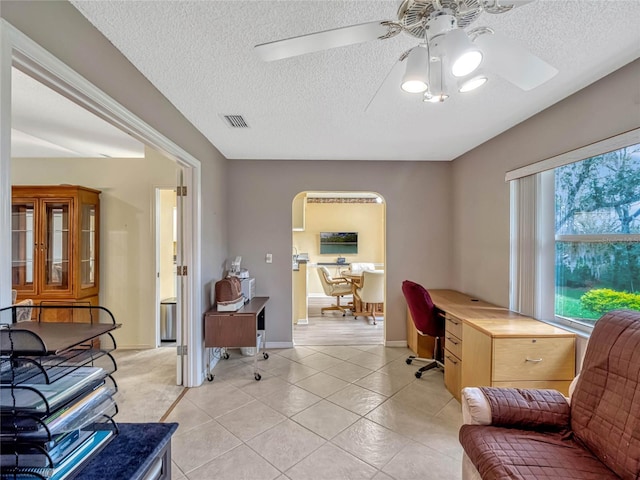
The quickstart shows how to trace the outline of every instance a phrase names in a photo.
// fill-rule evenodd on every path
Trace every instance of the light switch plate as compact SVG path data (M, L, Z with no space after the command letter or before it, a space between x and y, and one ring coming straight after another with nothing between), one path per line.
M272 263L272 255L271 253L267 253L266 256L266 263Z

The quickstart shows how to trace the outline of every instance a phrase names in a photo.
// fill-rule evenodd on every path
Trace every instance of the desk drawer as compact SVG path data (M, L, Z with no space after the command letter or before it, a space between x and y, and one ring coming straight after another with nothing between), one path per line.
M495 338L493 344L493 373L492 382L526 380L571 380L575 374L575 359L574 338L542 337L526 337L522 338Z
M447 389L459 402L461 398L461 378L462 364L461 360L445 350L444 355L444 382Z
M459 338L452 334L446 331L445 335L444 348L454 355L459 359L463 358L462 357L462 342Z
M445 316L445 327L447 334L451 334L460 339L462 339L462 321L456 317L452 315L447 313Z
M256 329L256 319L254 315L228 313L230 314L208 314L204 316L205 330L205 347L255 347L257 334Z

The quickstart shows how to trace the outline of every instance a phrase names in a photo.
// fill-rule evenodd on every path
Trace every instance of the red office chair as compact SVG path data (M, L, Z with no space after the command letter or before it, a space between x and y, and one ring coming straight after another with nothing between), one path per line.
M402 286L402 290L404 295L415 326L419 334L425 336L430 336L435 338L434 351L433 358L428 359L411 356L405 362L410 365L414 360L428 362L426 366L421 367L415 374L416 378L421 378L423 372L437 367L444 368L442 353L442 347L440 339L443 337L445 332L444 319L441 312L435 307L431 298L427 290L419 284L408 280L404 280Z

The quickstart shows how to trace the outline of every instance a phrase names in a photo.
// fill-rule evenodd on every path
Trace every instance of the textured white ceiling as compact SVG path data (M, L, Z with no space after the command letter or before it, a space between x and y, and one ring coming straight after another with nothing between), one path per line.
M47 158L97 157L140 158L144 157L144 145L130 136L27 75L13 67L12 72L12 123L11 154L12 158L38 157Z
M488 26L530 50L561 71L553 80L527 93L496 77L471 95L453 96L443 104L427 104L394 88L374 95L402 52L418 43L405 33L389 40L368 42L269 63L262 62L253 51L254 45L303 34L376 20L395 20L399 2L389 0L315 1L132 1L72 0L73 4L229 159L312 159L451 160L640 56L640 1L636 0L540 0L499 16L483 13L471 27ZM232 130L221 117L228 114L242 114L250 128Z

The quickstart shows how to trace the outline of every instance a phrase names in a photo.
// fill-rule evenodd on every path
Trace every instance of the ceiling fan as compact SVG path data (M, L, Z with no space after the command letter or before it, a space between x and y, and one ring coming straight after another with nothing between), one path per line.
M406 65L400 86L407 93L422 94L423 100L436 103L446 101L453 86L461 93L472 91L488 81L487 72L495 73L523 90L531 90L548 81L558 73L557 69L488 27L479 27L466 31L466 27L472 24L482 13L502 14L536 0L403 0L398 10L397 19L371 22L333 29L256 45L255 51L263 61L273 61L333 48L374 40L385 40L404 32L419 39L420 43L401 55L395 65Z

